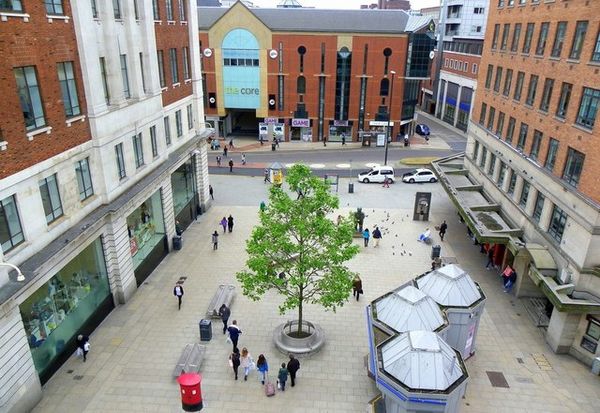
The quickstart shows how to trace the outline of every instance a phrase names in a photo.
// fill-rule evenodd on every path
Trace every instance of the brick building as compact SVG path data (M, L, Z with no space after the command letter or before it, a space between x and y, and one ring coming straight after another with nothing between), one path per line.
M358 140L362 131L377 130L386 132L388 107L391 106L391 136L412 131L415 108L421 81L429 76L429 55L434 43L429 18L410 16L403 11L381 11L301 9L250 9L237 2L231 9L199 8L200 42L203 53L202 63L207 121L212 122L222 135L246 134L269 141L274 136L290 141L310 140L321 141L325 136L331 141L340 140L343 134L347 139Z
M127 301L173 246L171 239L177 231L183 230L208 203L208 188L206 139L212 132L204 127L196 6L184 0L155 2L126 0L46 1L24 0L0 3L0 89L2 93L0 129L0 327L0 378L0 411L7 412L29 411L41 398L41 386L74 351L77 334L89 334L115 306ZM25 276L22 282L18 277L6 264L16 265Z
M495 263L503 271L509 266L517 271L516 293L537 325L544 328L548 344L556 353L568 353L588 364L599 355L600 327L600 190L598 176L600 160L594 141L600 135L597 115L600 102L600 18L597 13L597 3L583 0L553 2L500 0L491 3L472 119L469 125L466 155L435 163L435 168L475 239L490 244Z

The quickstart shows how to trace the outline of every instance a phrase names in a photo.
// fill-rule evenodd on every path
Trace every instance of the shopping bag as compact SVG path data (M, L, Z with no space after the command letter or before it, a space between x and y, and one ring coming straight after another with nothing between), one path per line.
M83 350L87 352L88 351L90 350L90 346L91 347L89 342L85 342L84 345Z
M76 354L77 357L82 357L83 355L83 350L79 347L77 347Z
M231 344L232 344L232 341L229 335L230 334L227 334L226 341L226 343Z
M277 380L277 389L280 390L281 390L281 384L279 380Z
M228 361L228 363L229 367L233 367L233 362L230 358Z

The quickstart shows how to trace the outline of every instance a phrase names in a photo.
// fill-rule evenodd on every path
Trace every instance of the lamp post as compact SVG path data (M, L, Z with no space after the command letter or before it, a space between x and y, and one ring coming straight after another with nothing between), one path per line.
M11 268L17 271L17 276L16 280L20 282L21 282L25 281L25 277L22 273L20 269L16 266L12 264L3 262L0 262L0 266L6 266Z
M393 98L394 82L394 80L396 72L392 70L390 71L391 77L391 83L390 98L388 102L388 117L386 133L385 148L384 165L387 165L388 151L388 143L390 136L391 111L391 106Z

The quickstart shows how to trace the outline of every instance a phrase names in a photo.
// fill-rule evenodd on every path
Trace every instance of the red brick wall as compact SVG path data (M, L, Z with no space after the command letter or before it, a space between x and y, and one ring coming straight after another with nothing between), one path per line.
M209 58L202 56L202 74L206 81L206 89L202 92L207 96L206 101L207 102L209 93L217 93L215 74L215 57L214 54ZM199 38L201 46L200 52L203 54L204 49L214 47L209 44L207 33L200 33ZM211 108L207 103L204 108L206 115L217 116L217 108ZM217 101L217 105L222 104Z
M62 20L55 20L49 24L43 2L31 0L23 0L24 10L31 16L29 22L24 22L22 18L9 17L6 22L0 22L0 88L2 95L0 102L0 124L1 134L0 139L8 142L7 150L0 152L0 179L13 174L79 145L90 139L89 125L87 121L73 123L71 127L67 127L65 114L57 71L57 62L74 61L74 66L80 107L82 114L86 114L86 105L75 35L72 20L66 23ZM26 128L19 101L13 67L36 66L37 78L44 109L46 125L52 127L52 133L36 135L32 141L28 141ZM69 2L63 2L65 15L72 16Z
M441 70L448 73L452 73L460 76L477 80L481 62L481 56L457 53L445 51L443 54L443 60ZM476 64L477 68L475 73L473 73L473 65ZM458 70L458 67L463 67L463 70ZM466 62L468 65L464 71L465 64ZM457 64L462 61L462 66Z
M158 1L161 24L155 23L156 42L157 50L163 50L165 79L167 90L163 90L162 95L163 106L166 106L186 97L192 95L193 91L191 82L185 83L183 73L183 48L187 46L189 59L191 59L189 48L189 41L188 28L187 24L182 25L177 0L172 0L173 4L173 12L174 24L167 23L166 1ZM170 48L177 48L178 75L180 85L177 87L173 87L174 82L171 75L170 62Z
M542 2L537 7L528 3L525 7L511 7L497 8L497 2L491 3L483 54L478 79L478 89L473 114L473 121L478 122L483 101L489 106L496 107L496 120L500 111L506 113L505 130L511 115L517 120L512 144L516 145L519 126L522 121L529 125L527 144L523 152L529 154L535 129L543 132L544 136L538 157L541 164L545 161L550 137L559 140L560 144L554 171L557 176L562 175L569 147L585 153L584 167L578 189L591 198L600 201L600 187L598 178L600 171L600 154L597 150L597 138L600 134L600 112L596 117L595 128L590 132L574 126L581 99L583 87L600 89L600 65L589 61L594 48L600 26L600 18L597 1L573 0L549 3ZM484 88L488 63L494 66L494 78L497 66L502 66L505 74L507 68L514 69L511 92L509 98ZM567 61L574 35L577 20L589 20L589 25L579 62ZM502 34L502 24L511 23L511 32L508 43L509 50L514 24L518 22L522 23L521 37L517 53L499 50ZM557 119L554 115L558 104L562 82L573 83L573 88L565 121ZM558 21L567 21L567 32L560 59L550 58ZM548 113L540 112L539 107L543 92L543 86L546 78L551 78L555 80L553 92ZM545 50L543 58L534 56L540 29L541 22L551 22ZM530 74L535 74L539 76L537 92L533 107L525 106ZM530 54L525 56L521 53L526 27L529 22L535 23ZM525 79L520 102L513 101L513 97L518 70L525 72ZM501 25L497 51L491 49L494 26L497 22ZM504 85L503 77L500 93Z

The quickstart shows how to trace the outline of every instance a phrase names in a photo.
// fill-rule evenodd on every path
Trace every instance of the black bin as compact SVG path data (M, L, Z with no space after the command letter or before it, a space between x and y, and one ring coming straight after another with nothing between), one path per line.
M199 322L200 337L200 341L210 341L212 338L212 327L211 320L203 319Z
M272 151L276 151L276 143L273 142L271 146L272 146Z
M435 259L440 257L441 253L441 247L440 245L436 245L432 247L431 258L431 259Z
M348 186L348 193L354 193L354 183L352 182L350 182Z
M182 236L178 235L177 235L172 238L173 243L173 249L176 250L181 250L182 246Z

